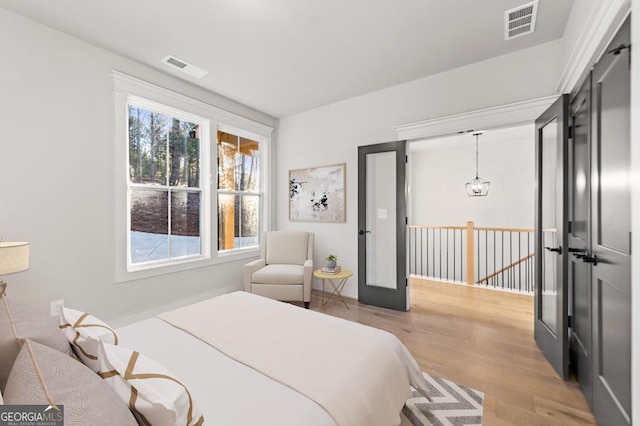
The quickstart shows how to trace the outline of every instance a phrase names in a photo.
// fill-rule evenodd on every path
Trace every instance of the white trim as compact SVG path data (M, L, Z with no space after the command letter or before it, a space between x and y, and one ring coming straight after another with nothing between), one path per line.
M128 75L114 69L112 73L114 81L114 91L126 94L136 93L140 97L165 104L170 101L172 105L178 105L178 108L186 110L206 117L215 118L215 120L230 124L263 136L271 137L274 128L254 121L224 110L200 101Z
M257 142L260 148L260 153L258 159L258 169L260 184L257 192L218 189L218 173L212 173L212 178L211 182L213 190L212 203L213 206L212 211L216 211L219 194L226 194L256 196L260 199L260 212L258 226L258 246L243 247L226 250L219 250L216 242L216 247L212 247L212 252L214 256L220 259L247 253L251 256L257 255L260 250L260 244L262 244L262 233L266 230L264 225L269 216L267 209L269 205L267 198L269 181L267 178L269 170L269 159L270 139L268 137L253 133L249 131L223 123L219 123L216 132L220 131L244 138L250 139ZM214 234L213 241L218 241L218 226L211 227Z
M578 42L563 70L556 88L556 93L569 93L578 85L579 81L597 60L601 50L615 33L631 9L630 0L607 0L596 2L598 6L593 9L586 22L579 37Z
M558 95L554 95L536 99L452 115L430 119L402 125L395 127L399 140L413 140L453 134L472 129L485 129L530 123L532 122L557 99Z
M217 169L211 159L216 151L216 132L219 127L236 129L261 143L260 150L268 152L273 128L144 81L113 70L114 85L115 129L114 135L115 155L114 213L115 217L115 281L119 283L198 268L228 262L253 258L259 255L259 248L240 249L218 255L217 250L217 198L215 194L217 186ZM148 105L156 104L167 111L180 110L185 117L198 116L209 129L202 128L201 132L203 145L208 141L208 154L201 159L202 165L201 189L204 196L202 202L211 207L204 210L203 220L209 224L208 236L203 236L203 249L202 256L181 259L174 262L155 265L133 271L127 270L128 220L128 173L127 124L128 120L127 103L131 97ZM266 172L261 171L261 185L269 185L269 168L267 164L261 164ZM261 199L266 201L267 196L263 191Z

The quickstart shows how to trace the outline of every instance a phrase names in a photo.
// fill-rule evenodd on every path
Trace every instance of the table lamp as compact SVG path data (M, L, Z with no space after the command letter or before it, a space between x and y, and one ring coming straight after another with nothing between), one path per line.
M0 297L4 295L7 283L1 279L2 276L23 271L29 268L29 242L0 242Z

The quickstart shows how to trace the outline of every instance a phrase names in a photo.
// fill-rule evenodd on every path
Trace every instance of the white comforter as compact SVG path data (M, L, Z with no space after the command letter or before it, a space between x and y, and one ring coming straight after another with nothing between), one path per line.
M400 423L399 412L410 395L409 382L417 389L426 389L426 385L417 364L402 343L393 335L384 331L280 303L244 292L235 292L159 315L160 318L206 342L230 357L305 395L323 407L339 425L387 425Z

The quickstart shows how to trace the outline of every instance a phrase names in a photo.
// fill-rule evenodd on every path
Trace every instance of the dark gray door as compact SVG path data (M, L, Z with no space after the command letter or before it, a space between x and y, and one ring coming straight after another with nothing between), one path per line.
M568 181L568 95L563 95L536 120L536 144L535 237L535 288L534 307L535 313L534 336L539 347L561 377L566 378L568 374L568 328L567 243L566 225L568 218L567 197L565 193Z
M594 385L593 407L595 416L600 424L613 426L631 424L631 298L630 257L631 251L630 214L630 26L629 18L593 70L592 79L593 106L594 110L592 133L592 253L584 259L592 264Z
M406 140L358 147L358 300L363 303L403 311L407 310L407 293L406 236L407 232L406 195Z
M569 209L568 244L569 304L571 321L570 326L570 364L590 405L593 398L591 327L592 321L591 266L582 260L590 251L590 211L591 169L590 155L591 115L591 81L590 74L571 101L570 110L572 131L569 143Z

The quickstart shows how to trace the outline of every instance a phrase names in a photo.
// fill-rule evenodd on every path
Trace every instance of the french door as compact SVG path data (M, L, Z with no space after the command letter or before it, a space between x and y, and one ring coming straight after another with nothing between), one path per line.
M407 311L407 249L406 166L407 162L406 141L400 141L358 147L358 300L366 304L403 311Z
M600 425L632 425L631 400L631 178L630 149L631 145L630 24L627 19L574 97L567 110L567 95L561 98L536 121L536 162L537 170L535 338L542 351L561 376L566 378L570 359L572 369ZM567 121L572 125L568 133Z
M591 264L583 260L589 255L591 244L591 117L591 79L589 75L571 102L570 108L572 131L572 136L569 143L569 193L568 254L567 259L569 271L569 314L572 319L570 326L570 364L590 405L593 400L593 381L592 366L593 362L592 343L592 303Z
M630 189L630 131L631 127L630 96L630 25L629 17L592 71L593 120L592 127L592 177L591 181L592 215L591 228L592 246L589 258L592 266L593 318L593 407L596 418L600 424L613 425L631 425L631 218Z
M567 264L565 260L568 239L566 226L568 215L566 190L568 178L568 95L563 95L536 120L536 147L535 236L535 286L534 309L535 317L534 334L536 342L559 375L564 378L568 378L568 307Z

